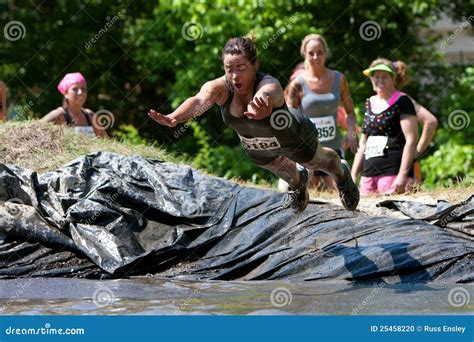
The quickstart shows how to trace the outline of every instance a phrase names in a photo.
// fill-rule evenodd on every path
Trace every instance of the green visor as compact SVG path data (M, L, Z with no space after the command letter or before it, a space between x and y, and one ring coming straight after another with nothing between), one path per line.
M363 71L363 74L366 76L371 76L373 72L378 71L384 71L388 72L394 76L395 76L396 73L395 72L391 67L385 64L378 64L373 67L367 69Z

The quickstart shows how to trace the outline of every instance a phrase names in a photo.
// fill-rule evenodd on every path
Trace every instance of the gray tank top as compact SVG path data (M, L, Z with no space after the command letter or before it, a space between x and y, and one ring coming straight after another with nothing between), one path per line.
M318 138L322 146L329 147L336 150L342 148L342 141L339 129L337 123L337 111L340 104L340 92L339 88L340 80L340 76L339 72L335 71L335 77L331 93L321 94L312 91L302 76L298 77L303 90L303 97L301 101L301 111L310 118L313 123L315 124L318 131Z

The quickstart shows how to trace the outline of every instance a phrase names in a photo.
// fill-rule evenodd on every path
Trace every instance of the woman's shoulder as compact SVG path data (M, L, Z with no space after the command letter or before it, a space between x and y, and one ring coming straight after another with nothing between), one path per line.
M89 125L93 125L95 113L94 111L88 108L82 108L82 112L87 116L87 120L89 124ZM107 111L106 110L107 116L113 115L113 114ZM100 110L98 113L98 118L100 115Z
M339 78L339 82L342 84L346 84L348 82L347 79L347 78L344 73L337 70L332 70L334 73L334 77L338 77Z
M269 74L265 74L263 75L262 75L258 83L256 88L257 90L266 85L276 85L283 90L281 84L278 79Z
M208 94L212 94L212 96L216 101L218 105L223 105L228 95L228 86L224 75L220 77L212 80L207 81L201 88L201 92L207 93Z
M222 76L208 81L203 85L205 85L213 87L217 87L218 88L224 86L226 86L226 80L225 76Z
M82 108L82 109L87 115L92 116L93 116L95 112L92 110L88 108Z
M402 114L415 115L416 115L416 110L414 104L412 100L408 95L404 94L399 97L395 103L397 104L399 109Z
M54 122L52 121L61 122L65 122L65 118L64 117L65 111L63 107L59 107L57 108L52 110L43 117L40 120L40 121L45 122Z
M394 102L403 105L412 105L413 107L413 102L411 98L406 94L402 93L398 98L396 102Z
M260 81L260 84L267 84L272 83L281 85L277 78L269 74L263 74Z
M326 68L326 70L328 73L329 77L327 77L325 78L329 81L334 81L337 75L338 76L340 80L341 79L345 77L343 73L335 69ZM306 73L303 73L304 79L306 79Z
M65 114L66 114L66 110L62 107L58 107L50 111L47 115L52 115L56 118Z

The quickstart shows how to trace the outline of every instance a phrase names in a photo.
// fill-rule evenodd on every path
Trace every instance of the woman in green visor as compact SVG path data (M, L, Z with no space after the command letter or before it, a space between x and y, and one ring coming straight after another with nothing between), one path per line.
M394 65L390 60L380 58L373 61L369 67L363 73L370 78L375 94L366 101L364 120L362 127L362 134L359 144L359 150L355 157L352 169L352 175L354 180L362 169L362 174L360 182L360 194L367 195L373 193L403 193L412 190L414 179L413 162L416 150L417 136L417 126L416 111L411 99L397 89L397 84L401 84L406 77L406 64L400 62Z

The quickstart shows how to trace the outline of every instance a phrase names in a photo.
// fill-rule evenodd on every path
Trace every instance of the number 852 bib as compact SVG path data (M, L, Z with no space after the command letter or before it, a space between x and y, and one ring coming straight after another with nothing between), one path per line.
M332 140L336 138L336 124L333 116L327 116L325 117L318 117L310 118L313 123L315 124L318 134L318 140L322 142L328 141Z

